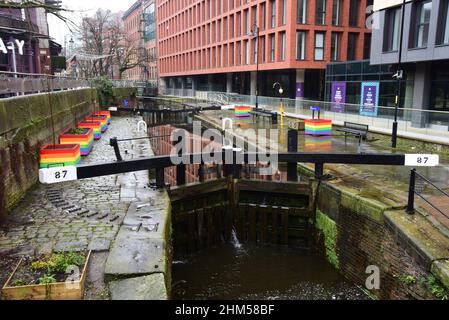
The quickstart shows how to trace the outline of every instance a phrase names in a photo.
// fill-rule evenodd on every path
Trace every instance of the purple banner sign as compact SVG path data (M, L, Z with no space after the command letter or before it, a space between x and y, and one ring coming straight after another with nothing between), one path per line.
M302 82L297 82L296 85L296 98L302 98L300 99L304 98L304 83Z
M331 99L331 110L332 112L343 113L345 112L346 92L346 83L344 82L332 82Z
M361 101L360 114L362 115L376 117L378 114L379 86L379 82L363 82L361 90Z

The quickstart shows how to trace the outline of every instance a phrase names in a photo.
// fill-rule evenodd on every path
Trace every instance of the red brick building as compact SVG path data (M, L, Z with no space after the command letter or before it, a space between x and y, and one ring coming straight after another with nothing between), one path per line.
M373 4L371 0L178 0L157 0L159 72L164 84L169 88L180 88L213 91L234 92L244 94L255 94L257 80L256 71L257 59L259 59L259 95L275 96L273 84L278 81L283 87L287 97L322 98L324 93L324 70L327 63L334 61L358 60L369 57L371 37L371 30L366 28L366 7Z
M139 50L139 54L143 54L146 56L146 60L140 65L125 72L126 79L135 80L148 81L156 85L158 77L157 64L157 57L156 50L157 46L156 37L156 0L138 0L124 13L122 17L127 38L137 44L138 47L145 50ZM135 59L139 61L143 59L136 56Z

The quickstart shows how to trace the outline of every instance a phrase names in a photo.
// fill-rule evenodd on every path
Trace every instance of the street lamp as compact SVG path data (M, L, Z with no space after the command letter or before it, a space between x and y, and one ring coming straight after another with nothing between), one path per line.
M392 148L396 148L397 146L398 121L398 117L401 95L401 81L403 78L403 71L401 68L402 58L403 36L404 23L405 13L405 6L406 0L403 0L401 9L402 11L401 16L400 38L398 63L397 72L394 76L397 80L397 90L395 102L395 110L393 127L392 138Z
M258 76L259 70L259 32L260 30L256 23L254 23L251 32L249 36L253 39L256 38L256 49L255 47L256 53L256 102L255 109L258 110L258 106L259 86L259 74Z
M283 90L282 86L279 82L275 82L273 85L273 89L275 89L277 85L278 87L279 85L279 89L278 92L280 96L281 101L280 104L280 110L281 116L284 116L284 112L282 96L284 92L284 88Z
M70 35L65 35L64 38L64 55L67 59L67 36L68 36ZM69 41L70 45L73 45L74 41L72 36Z

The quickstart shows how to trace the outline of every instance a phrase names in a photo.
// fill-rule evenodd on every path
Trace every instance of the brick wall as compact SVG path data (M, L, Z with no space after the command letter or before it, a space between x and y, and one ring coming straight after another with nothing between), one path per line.
M419 284L419 279L426 279L430 274L425 264L417 260L408 252L408 248L401 244L396 233L385 224L384 213L387 208L341 190L329 184L320 184L317 205L318 209L335 221L337 226L337 235L336 252L339 260L340 272L347 278L363 287L369 274L366 273L366 267L373 265L378 266L380 270L380 290L372 290L371 293L379 299L423 299L433 298L429 291L426 287ZM405 284L403 278L409 275L414 277L417 283L413 285Z

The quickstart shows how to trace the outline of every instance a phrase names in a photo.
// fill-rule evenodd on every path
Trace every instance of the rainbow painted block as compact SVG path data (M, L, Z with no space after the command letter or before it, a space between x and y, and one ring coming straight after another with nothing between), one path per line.
M305 120L305 134L308 135L314 135L319 136L328 135L332 135L332 120L323 120L312 119L308 120Z
M89 128L93 129L94 136L94 140L100 140L102 135L101 126L101 122L97 121L85 121L78 123L77 128Z
M252 110L252 108L248 106L235 106L235 116L241 118L250 117L250 113Z
M63 145L47 145L43 147L40 151L40 168L71 166L77 165L81 161L80 146L79 144L67 144Z
M108 121L108 125L110 125L111 121L111 115L110 111L97 111L99 112L94 112L93 115L102 115L107 116Z
M108 120L107 116L103 115L92 115L85 118L85 122L94 121L99 121L101 124L101 132L103 133L107 130L108 126Z
M305 137L305 150L309 152L331 151L332 147L332 137L330 136L313 136L309 135Z
M80 150L81 156L85 156L89 155L93 147L94 143L94 133L92 128L79 128L83 130L83 133L74 134L70 132L71 128L65 131L59 136L60 144L66 145L71 144L80 144Z

